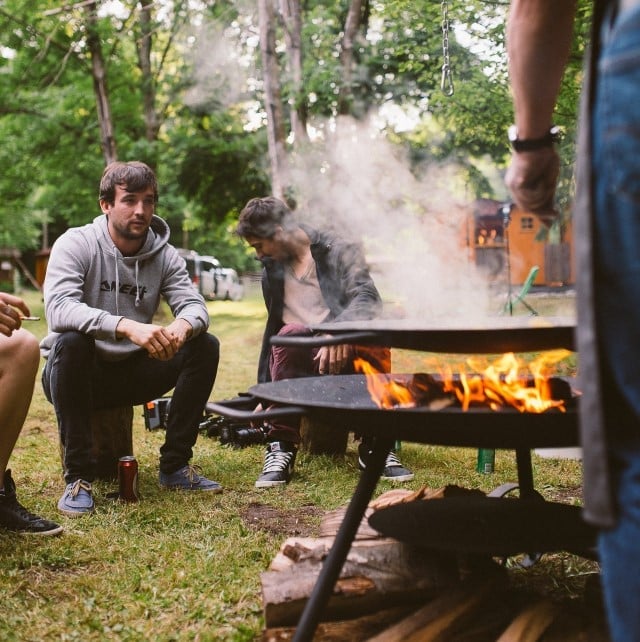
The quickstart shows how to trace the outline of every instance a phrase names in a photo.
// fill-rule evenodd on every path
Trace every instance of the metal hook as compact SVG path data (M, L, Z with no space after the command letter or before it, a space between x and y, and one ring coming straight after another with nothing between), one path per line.
M445 63L442 67L441 89L445 96L449 97L454 94L454 89L452 75L451 70L449 65Z

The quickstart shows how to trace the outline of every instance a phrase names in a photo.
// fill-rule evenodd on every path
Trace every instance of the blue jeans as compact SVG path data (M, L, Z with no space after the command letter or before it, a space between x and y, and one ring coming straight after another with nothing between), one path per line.
M619 519L615 527L601 532L599 546L605 602L612 640L616 642L634 642L640 639L640 610L637 605L640 591L640 119L637 114L640 97L640 9L632 9L602 29L602 49L598 63L597 88L592 119L594 192L595 205L594 258L596 305L605 399L605 418Z
M90 456L92 441L90 418L94 410L125 405L139 405L165 394L174 388L167 421L165 441L160 450L160 471L169 474L184 466L190 461L205 407L215 380L219 359L219 341L213 335L202 333L185 344L170 361L151 359L143 349L123 361L107 362L97 357L94 340L84 334L72 331L60 334L49 355L42 376L42 383L46 397L54 405L64 454L65 482L70 483L80 479L92 481L94 477Z

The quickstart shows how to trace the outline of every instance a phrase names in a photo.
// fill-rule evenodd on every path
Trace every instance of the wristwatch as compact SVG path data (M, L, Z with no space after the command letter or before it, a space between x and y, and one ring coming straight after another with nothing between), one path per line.
M543 137L528 139L519 139L516 125L511 125L508 130L508 137L511 145L514 151L519 152L533 151L553 146L560 138L560 127L553 125Z

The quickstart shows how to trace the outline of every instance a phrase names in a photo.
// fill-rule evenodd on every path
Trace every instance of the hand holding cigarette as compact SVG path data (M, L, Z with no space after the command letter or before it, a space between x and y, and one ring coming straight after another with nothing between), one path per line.
M0 333L10 337L14 331L20 328L23 318L31 316L29 308L23 300L17 296L6 293L0 293Z

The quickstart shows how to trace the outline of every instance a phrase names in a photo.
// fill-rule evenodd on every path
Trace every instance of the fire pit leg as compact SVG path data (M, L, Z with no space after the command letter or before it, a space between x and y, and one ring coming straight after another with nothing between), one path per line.
M386 457L394 442L393 437L375 437L371 447L371 452L365 470L362 471L356 488L334 540L333 544L324 562L308 601L302 613L293 638L293 642L308 642L312 640L323 610L329 599L355 537L383 470Z
M540 496L534 488L531 454L529 448L516 448L516 460L520 497L529 498Z

